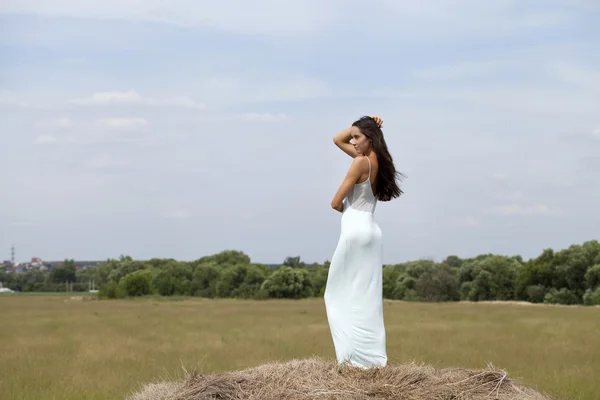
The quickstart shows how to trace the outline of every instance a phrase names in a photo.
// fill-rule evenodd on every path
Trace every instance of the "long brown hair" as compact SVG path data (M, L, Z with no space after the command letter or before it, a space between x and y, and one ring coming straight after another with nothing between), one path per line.
M365 116L356 121L351 125L358 128L365 136L371 140L373 151L375 152L379 162L379 167L377 177L376 191L375 195L379 201L389 201L400 196L403 192L400 188L397 181L405 177L403 174L396 171L393 161L386 144L382 130L378 126L375 120L371 117Z

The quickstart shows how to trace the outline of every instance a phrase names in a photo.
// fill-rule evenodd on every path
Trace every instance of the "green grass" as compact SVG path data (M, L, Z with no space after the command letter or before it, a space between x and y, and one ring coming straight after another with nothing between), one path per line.
M202 370L208 372L238 369L275 361L316 355L332 359L334 355L322 299L255 301L181 299L177 301L161 301L157 299L102 301L95 300L79 301L63 296L33 296L13 295L0 298L2 321L0 325L0 396L12 400L54 399L77 400L122 399L141 384L156 379L181 377L183 367L189 370L200 361ZM385 316L390 362L399 363L417 360L439 367L483 368L489 362L508 371L510 376L558 399L593 400L600 398L600 308L498 304L426 304L385 301Z

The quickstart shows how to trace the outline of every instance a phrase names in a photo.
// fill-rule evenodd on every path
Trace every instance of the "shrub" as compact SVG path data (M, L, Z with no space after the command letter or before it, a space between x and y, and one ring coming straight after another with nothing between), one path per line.
M595 289L596 290L589 289L588 288L583 296L583 303L586 305L600 305L600 286Z
M566 288L562 288L559 290L552 288L546 294L544 298L544 303L551 304L563 304L568 305L581 303L581 300L573 292Z

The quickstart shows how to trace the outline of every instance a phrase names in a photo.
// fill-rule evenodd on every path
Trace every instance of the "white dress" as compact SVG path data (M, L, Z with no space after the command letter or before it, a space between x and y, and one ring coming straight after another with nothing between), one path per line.
M369 179L356 185L344 200L344 207L341 219L341 231L338 243L330 264L324 297L327 316L334 345L337 360L339 364L349 361L352 365L363 368L380 367L387 365L386 336L383 317L382 272L382 233L374 217L377 200L372 191L371 182L371 164L369 159Z

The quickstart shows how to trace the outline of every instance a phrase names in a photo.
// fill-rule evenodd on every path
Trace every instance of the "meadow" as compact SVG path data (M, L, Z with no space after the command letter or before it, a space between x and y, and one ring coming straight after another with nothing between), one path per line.
M334 355L322 299L255 301L251 300L180 298L144 298L133 300L110 300L82 299L71 295L31 296L22 294L0 296L1 321L0 326L0 398L15 400L52 399L78 400L123 399L146 382L180 378L195 366L205 373L245 368L273 361L282 361L316 355L333 361ZM600 398L598 379L600 372L600 307L482 303L418 303L386 300L384 305L390 363L421 362L438 367L484 368L488 362L507 371L511 377L558 400L595 400Z

